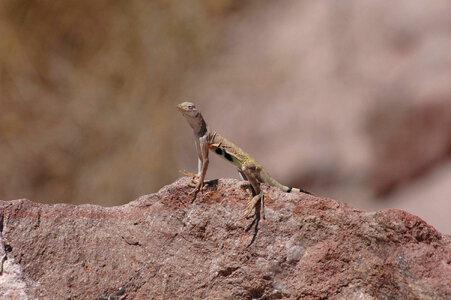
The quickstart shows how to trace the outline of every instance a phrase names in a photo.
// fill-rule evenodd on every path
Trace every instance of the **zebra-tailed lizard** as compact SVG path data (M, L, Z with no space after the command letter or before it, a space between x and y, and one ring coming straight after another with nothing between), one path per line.
M198 156L198 173L196 174L185 172L186 175L192 175L199 180L190 194L194 194L194 199L199 191L203 190L205 177L209 163L209 149L235 165L238 169L239 174L242 180L247 180L251 187L253 196L243 213L241 219L249 217L253 209L255 209L255 215L259 213L264 219L264 196L260 187L260 183L265 183L279 188L283 191L288 193L293 192L299 192L312 194L299 188L293 188L283 185L270 176L263 166L240 148L224 138L214 131L209 129L201 113L192 102L183 102L177 106L192 128L195 136L195 143Z

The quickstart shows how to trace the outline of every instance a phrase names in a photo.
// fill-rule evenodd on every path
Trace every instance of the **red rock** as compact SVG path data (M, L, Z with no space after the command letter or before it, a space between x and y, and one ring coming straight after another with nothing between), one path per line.
M244 230L251 220L237 221L248 197L236 180L225 179L210 187L192 203L188 194L188 179L184 178L151 195L144 196L126 205L110 208L91 205L74 206L65 204L45 205L26 200L0 201L0 209L3 251L8 253L0 280L0 298L45 298L118 299L122 297L129 299L173 299L177 298L216 299L286 298L299 299L445 299L451 295L450 236L443 235L419 218L399 210L368 212L355 209L335 200L294 193L287 194L266 186L266 220L261 221L255 242L247 248L254 232Z

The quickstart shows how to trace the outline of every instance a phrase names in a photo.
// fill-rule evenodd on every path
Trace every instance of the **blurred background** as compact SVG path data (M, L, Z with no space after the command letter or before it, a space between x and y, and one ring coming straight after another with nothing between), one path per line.
M92 0L0 0L0 200L24 198L47 203L65 202L77 204L90 203L112 206L129 202L141 195L152 193L180 177L179 169L198 170L191 129L175 107L179 102L192 101L200 107L209 126L240 146L261 162L274 177L286 185L302 187L319 195L338 199L358 208L376 210L391 207L403 209L421 217L442 232L451 234L451 2L447 0L360 1L356 0L328 1L194 0L190 1ZM235 168L219 157L212 157L207 178L238 177Z

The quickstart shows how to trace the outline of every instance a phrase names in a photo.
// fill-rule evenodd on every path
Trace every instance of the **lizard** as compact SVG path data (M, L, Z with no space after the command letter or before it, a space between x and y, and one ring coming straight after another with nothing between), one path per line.
M183 174L187 174L194 175L194 179L198 179L193 191L189 194L194 194L194 200L198 192L203 189L205 176L209 165L209 150L219 155L236 166L241 179L248 181L252 192L252 199L248 202L246 207L240 220L249 217L255 208L255 215L259 214L265 220L264 207L264 196L260 186L262 182L278 188L287 193L294 192L300 192L312 195L312 193L302 189L289 187L280 183L270 176L261 164L240 148L220 135L215 131L210 130L205 121L199 109L192 102L184 102L176 106L178 109L187 120L193 131L195 139L195 144L198 156L198 173L194 174L187 172Z

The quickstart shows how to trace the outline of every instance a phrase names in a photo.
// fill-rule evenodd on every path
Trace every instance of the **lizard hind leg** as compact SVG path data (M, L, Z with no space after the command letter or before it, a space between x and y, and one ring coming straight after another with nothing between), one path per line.
M255 216L259 214L258 209L259 207L260 209L260 215L263 210L262 207L263 206L262 203L259 205L258 205L261 200L263 199L263 195L261 194L257 194L259 195L255 195L248 203L245 210L244 210L242 215L240 218L240 220L247 218L251 216L255 215ZM255 209L255 213L253 215L252 213ZM262 216L264 219L264 214Z
M252 195L253 196L256 194L252 186L248 180L246 176L241 170L239 167L238 171L240 178L243 181L240 183L240 187L242 190L250 192Z
M242 215L240 219L248 218L252 213L252 211L255 211L255 216L260 216L264 219L265 218L264 211L264 196L260 188L259 178L260 168L251 163L247 163L242 166L240 172L241 175L248 180L251 188L253 197L247 204L247 206Z

